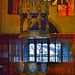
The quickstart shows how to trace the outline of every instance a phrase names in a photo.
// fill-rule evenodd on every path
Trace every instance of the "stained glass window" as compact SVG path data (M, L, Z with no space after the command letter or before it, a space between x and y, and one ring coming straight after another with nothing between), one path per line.
M13 38L11 39L10 40L10 46L9 44L10 52L10 62L17 62L21 61L21 39L19 38L15 39Z
M17 53L16 51L17 58L16 56L16 62L21 61L21 39L19 38L17 39L16 40L17 43L16 44L17 51L16 49Z
M56 62L61 62L61 42L59 37L57 40L56 38Z
M48 48L47 39L43 39L42 49L43 53L43 62L48 62Z
M73 58L73 38L64 38L63 41L63 62L73 62L74 61Z
M61 43L59 37L58 39L56 38L57 39L51 38L50 41L50 62L61 62Z
M50 62L55 62L55 40L54 39L50 39Z
M68 52L67 45L68 41L67 38L64 38L63 41L63 62L68 62Z
M29 42L30 43L29 46L29 61L35 61L35 47L34 40L30 39Z
M37 43L36 47L37 55L36 60L37 58L37 62L48 62L48 50L47 39L43 39L43 41L40 37L40 39L37 39Z
M68 62L68 55L67 44L63 44L63 62Z
M25 38L23 42L23 61L28 61L28 39Z
M10 52L9 50L10 56L10 62L17 62L22 61L22 58L24 62L25 61L27 61L34 62L32 61L41 62L48 62L48 54L49 56L49 62L61 62L61 58L63 62L72 62L74 61L73 50L73 38L62 38L62 40L61 39L59 38L49 38L47 41L47 38L43 37L37 37L36 39L34 38L23 38L23 43L22 43L20 38L17 38L13 39L15 38L10 39L10 46L9 44ZM1 54L0 57L3 55L3 59L4 58L9 56L7 56L8 54L5 50L3 54L0 53ZM21 47L23 47L23 49L22 49L23 51L21 51ZM62 45L62 50L61 48ZM61 40L62 42L61 44ZM5 47L6 49L6 46ZM23 58L22 57L23 55Z
M37 62L42 62L42 50L41 39L38 39L37 41L36 48L37 53L36 51L37 54L37 57L36 58Z

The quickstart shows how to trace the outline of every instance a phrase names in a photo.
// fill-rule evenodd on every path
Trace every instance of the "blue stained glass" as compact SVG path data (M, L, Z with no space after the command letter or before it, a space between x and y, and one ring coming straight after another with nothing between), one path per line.
M16 58L16 62L22 61L21 60L21 39L19 38L15 40L18 40L16 41L17 45L16 46L17 50L16 54L17 52L16 56L17 54Z
M29 54L30 58L29 56L29 61L35 61L35 55L34 57L35 53L35 45L31 43L29 46Z
M39 42L36 46L37 52L37 62L42 62L42 53L41 44Z
M42 54L41 45L42 44L37 44L37 54Z
M67 44L63 44L63 55L66 54L67 56L68 53L67 48Z
M24 44L23 47L23 61L28 61L28 44Z
M45 42L43 45L43 62L48 62L48 46Z
M24 44L28 44L28 38L24 38L23 42Z
M21 55L16 57L16 62L22 61L21 60Z
M21 39L18 38L17 41L17 55L21 55Z
M48 45L45 43L47 43L47 39L43 39L43 40L42 42L40 38L38 41L37 39L36 51L37 49L37 59L36 57L38 63L39 62L48 62ZM44 42L43 43L43 44L40 43Z
M30 41L30 44L35 42L33 41L35 40L30 39L29 43Z
M43 39L43 43L47 43L47 39Z
M37 39L37 43L41 43L41 41L40 37L38 41Z
M26 54L28 54L28 44L24 44L24 50L23 48L24 53L23 51L24 56Z
M53 44L50 44L50 56L53 55L55 55L55 44L51 43Z
M43 55L49 54L48 53L48 45L47 44L43 44Z
M55 56L50 56L50 62L55 62Z
M63 56L63 62L68 62L68 56L64 55Z
M63 62L68 62L68 55L67 44L63 44Z
M56 45L56 62L61 62L61 44L59 43L57 44Z
M56 38L56 40L53 38L51 38L50 41L50 62L61 62L61 45L60 38ZM56 45L55 43L56 41Z
M48 57L43 57L43 62L48 62Z
M53 38L50 39L50 44L53 43L54 44L55 43L55 39Z
M42 57L37 57L37 62L42 62Z
M23 48L23 61L28 61L29 60L28 51L29 53L28 48L28 38L24 38L23 45L24 43Z
M29 47L29 51L30 49L29 54L34 55L34 48L35 50L34 44L30 44Z
M56 44L52 43L50 45L50 62L55 62L55 57L56 57L56 63L57 61L58 56L57 58L58 51L58 47L56 45L57 50L56 48L56 54L55 51L55 45ZM55 55L56 55L56 56L55 56Z
M31 61L35 61L35 57L29 57L30 62Z
M15 45L12 45L11 43L11 55L15 55Z
M21 44L17 44L17 55L21 55Z
M23 61L28 61L29 60L28 55L26 55L24 56L23 54Z
M10 62L15 62L15 56L11 56L10 58Z

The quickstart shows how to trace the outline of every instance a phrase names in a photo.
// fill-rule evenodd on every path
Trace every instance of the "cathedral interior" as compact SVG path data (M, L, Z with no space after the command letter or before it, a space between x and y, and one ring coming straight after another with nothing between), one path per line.
M75 0L0 0L0 75L75 75L75 24L75 8Z

